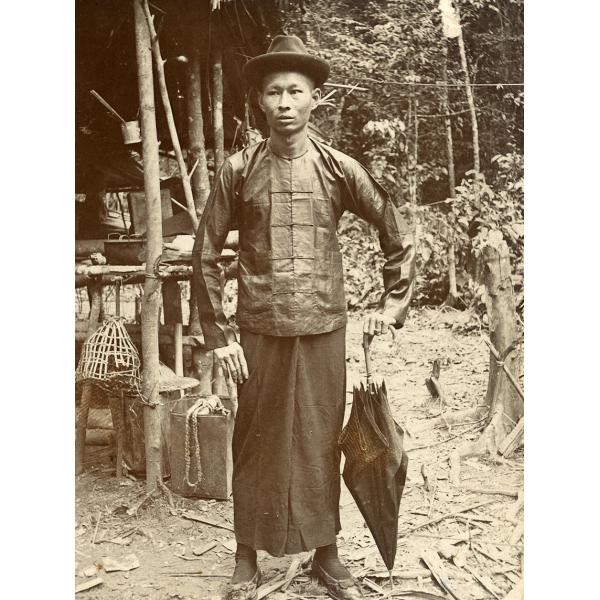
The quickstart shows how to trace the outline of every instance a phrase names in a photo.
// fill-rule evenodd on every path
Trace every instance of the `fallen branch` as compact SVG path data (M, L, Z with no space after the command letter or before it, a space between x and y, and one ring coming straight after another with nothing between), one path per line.
M503 495L517 498L520 492L520 490L504 488L497 489L485 488L480 488L473 486L462 486L458 489L461 491L466 491L474 493L486 494L495 495Z
M304 565L311 561L313 556L313 551L303 553L293 559L286 573L285 577L285 581L281 588L282 591L286 591L286 590L296 575L302 572Z
M521 417L517 424L501 443L498 448L499 453L506 458L510 457L521 444L523 440L524 432L524 417Z
M482 420L474 426L459 433L452 435L445 439L439 441L424 445L419 446L415 446L407 449L407 452L429 448L446 443L450 441L467 433L469 433L481 428Z
M426 569L414 569L405 571L391 570L391 576L399 579L410 579L427 578L431 576L430 572ZM390 574L387 570L385 571L380 571L371 573L367 573L371 578L380 579L389 579Z
M202 517L190 511L188 511L180 515L184 518L202 523L210 526L224 529L233 532L235 532L234 528L228 524L218 522L206 517Z
M488 406L477 406L473 408L447 413L432 419L428 419L421 425L416 424L413 428L414 431L419 432L425 430L443 427L447 428L451 425L470 425L469 421L478 423L487 418L489 411Z
M212 578L224 578L229 579L232 575L220 574L207 574L195 572L178 572L176 573L163 573L171 577L189 577Z
M489 580L489 578L485 578L480 575L473 569L466 564L463 568L473 576L483 588L494 596L498 600L500 600L500 598L497 591Z
M92 588L102 584L103 582L102 578L96 576L96 578L83 582L77 585L75 589L75 593L77 593L88 590Z
M438 523L445 519L457 516L461 514L498 501L494 499L490 499L485 501L470 505L459 510L441 515L441 516L428 520L420 524L416 525L401 533L399 535L405 536L424 527Z
M464 600L453 587L450 582L446 574L442 563L439 557L435 551L429 549L421 552L421 558L431 572L433 577L440 586L456 600Z
M100 522L101 518L101 513L99 510L98 515L96 520L96 524L92 541L92 545L96 543L96 539Z
M509 540L509 543L515 545L519 542L524 533L524 526L523 522L521 522L517 524L517 525L513 531L513 532Z
M514 524L518 523L517 522L517 516L520 511L524 505L524 499L522 490L519 490L518 494L517 499L514 504L510 506L506 513L506 519Z
M519 581L504 598L504 600L522 600L523 598L524 586L523 581L521 578Z

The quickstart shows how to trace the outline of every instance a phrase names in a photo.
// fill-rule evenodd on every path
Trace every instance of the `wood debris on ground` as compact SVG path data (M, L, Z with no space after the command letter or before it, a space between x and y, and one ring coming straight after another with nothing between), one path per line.
M370 597L403 597L435 600L453 598L436 576L463 600L494 598L516 600L522 578L523 454L519 448L510 459L495 460L478 456L463 461L460 487L449 482L448 457L452 450L477 432L471 429L479 423L452 423L450 431L443 422L435 428L425 415L424 408L431 399L424 381L431 373L432 357L439 358L445 396L445 417L472 409L484 396L487 384L487 353L482 351L477 336L458 334L445 327L433 331L420 328L418 318L406 324L397 354L389 355L386 344L375 342L372 354L374 369L387 381L390 405L396 419L414 432L414 438L405 437L406 446L411 447L407 480L400 508L398 550L393 573L393 595L388 572L349 492L342 486L340 505L342 528L339 539L339 555ZM147 497L143 477L124 487L114 479L114 469L101 463L78 478L75 537L78 560L83 561L75 585L88 585L99 578L92 565L102 565L102 557L122 549L139 557L139 566L129 571L111 571L102 575L103 583L94 583L94 600L110 600L115 597L133 600L148 598L137 592L150 582L159 599L162 592L199 600L222 597L234 566L233 501L193 500L174 496L175 509L171 509L163 497ZM312 578L308 569L297 567L297 557L275 558L259 552L266 599L327 599L325 589ZM348 354L360 356L361 322L352 316L348 325ZM361 362L347 361L349 387L363 376ZM414 361L409 367L397 358L398 354ZM424 553L429 560L427 567L421 559Z

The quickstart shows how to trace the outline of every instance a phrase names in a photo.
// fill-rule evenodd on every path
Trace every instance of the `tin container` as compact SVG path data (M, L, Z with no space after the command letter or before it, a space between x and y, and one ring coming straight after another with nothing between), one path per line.
M227 416L214 414L197 417L198 438L200 446L200 461L202 473L201 481L196 485L191 486L186 481L185 473L186 467L186 458L185 443L187 431L186 424L186 413L198 399L198 395L183 398L172 405L170 416L170 469L171 473L170 486L173 491L181 496L222 500L228 499L232 490L231 486L233 465L232 454L232 439L234 422L233 411ZM193 484L197 481L197 468L193 442L190 438L188 447L189 479ZM220 397L222 404L231 411L234 405L228 397Z
M132 121L125 121L121 123L121 128L123 140L125 145L131 144L138 143L142 141L141 133L140 124L138 120Z
M132 472L137 475L146 473L146 463L144 425L143 406L137 399L125 398L124 441L123 458ZM159 414L161 433L161 457L162 473L165 478L171 474L170 457L171 453L170 444L172 437L170 430L171 424L170 413L177 403L188 394L197 397L199 386L183 389L160 391L160 405L155 409Z
M104 242L104 253L109 265L140 265L145 262L146 244L146 240L140 239L112 239Z

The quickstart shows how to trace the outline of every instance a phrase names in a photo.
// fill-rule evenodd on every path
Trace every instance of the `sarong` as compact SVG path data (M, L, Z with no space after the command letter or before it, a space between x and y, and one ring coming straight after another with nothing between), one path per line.
M238 408L233 438L233 480L234 526L237 542L276 556L297 553L333 543L341 528L339 514L340 480L340 451L337 443L344 419L346 378L345 363L345 327L323 334L292 337L277 337L241 331L241 343L249 366L249 378L239 388Z

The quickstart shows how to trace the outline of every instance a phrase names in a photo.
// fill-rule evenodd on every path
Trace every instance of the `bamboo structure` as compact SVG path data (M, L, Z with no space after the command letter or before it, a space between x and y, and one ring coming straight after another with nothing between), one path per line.
M158 142L155 115L151 44L150 34L144 11L148 6L144 0L144 7L139 0L133 0L138 81L143 151L144 183L146 202L147 230L146 271L142 304L142 337L143 379L142 392L147 403L144 407L144 422L146 453L146 485L149 492L162 485L160 413L156 408L159 403L159 353L158 322L161 294L161 281L155 273L155 265L159 262L162 249L162 220L160 190Z
M149 31L151 42L151 46L157 73L162 102L165 112L171 140L179 168L182 185L186 201L187 211L190 217L195 231L198 226L198 219L196 212L189 176L181 148L169 97L164 69L164 61L161 54L158 36L154 27L153 20L148 4L147 0L141 0L143 12Z

